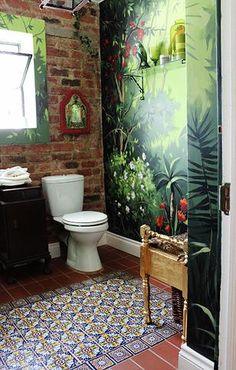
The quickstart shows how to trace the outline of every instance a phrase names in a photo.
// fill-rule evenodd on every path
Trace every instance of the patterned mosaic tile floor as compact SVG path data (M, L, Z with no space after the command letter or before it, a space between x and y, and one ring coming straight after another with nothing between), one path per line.
M152 315L155 325L144 325L143 316L143 297L141 279L124 272L117 272L94 278L62 288L25 298L0 306L0 369L28 369L32 370L45 369L56 369L105 370L153 346L180 331L181 326L173 322L170 293L153 286L151 290L151 305Z

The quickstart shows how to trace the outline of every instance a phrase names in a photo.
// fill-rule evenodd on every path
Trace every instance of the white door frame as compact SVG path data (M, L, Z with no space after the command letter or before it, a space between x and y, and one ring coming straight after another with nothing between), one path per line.
M222 269L221 286L220 309L219 361L219 370L234 370L236 362L236 316L235 312L236 306L236 24L235 20L236 14L236 0L221 0L222 21L221 26L222 71L222 126L223 130L222 134L223 146L223 182L231 182L231 208L229 216L222 215Z

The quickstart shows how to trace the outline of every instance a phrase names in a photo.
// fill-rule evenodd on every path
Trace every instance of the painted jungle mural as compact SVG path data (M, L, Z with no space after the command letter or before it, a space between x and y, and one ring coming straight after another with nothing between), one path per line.
M209 0L187 1L163 0L138 0L134 2L125 0L102 2L101 13L102 96L106 194L107 210L109 217L110 231L139 241L139 226L145 222L161 233L172 234L185 232L188 222L189 244L189 283L188 346L212 360L217 368L218 354L218 343L220 260L218 198L218 123L220 114L217 72L218 68L217 53L218 12L217 1ZM180 62L186 52L186 66ZM183 31L186 27L186 45Z
M34 61L36 106L37 114L37 128L15 129L1 129L0 140L0 144L17 144L40 143L46 143L49 139L49 129L48 124L49 120L48 115L48 99L46 81L46 50L45 27L45 21L27 17L8 14L0 12L0 29L11 31L16 31L24 33L31 33L33 37Z
M132 239L140 240L139 229L142 224L146 223L159 232L170 235L185 232L187 225L187 145L186 128L187 120L186 97L186 66L183 60L185 56L185 1L145 0L130 1L124 0L102 2L101 9L101 44L102 66L103 132L104 136L105 176L107 212L109 216L110 231ZM170 63L163 64L163 60Z
M188 229L190 246L189 259L189 309L188 332L188 345L204 355L214 361L217 368L218 356L219 293L220 279L220 231L218 206L219 160L218 125L220 121L219 88L219 79L217 73L219 68L217 44L218 28L218 13L217 2L212 0L200 0L196 1L186 0L187 42L187 54L188 126L188 152L189 160L188 171L189 209L188 213L189 219Z

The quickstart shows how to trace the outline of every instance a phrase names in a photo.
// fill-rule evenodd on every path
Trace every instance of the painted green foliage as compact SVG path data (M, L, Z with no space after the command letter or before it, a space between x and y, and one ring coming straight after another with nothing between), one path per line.
M134 239L140 240L139 229L143 223L147 223L162 233L170 234L179 233L186 230L186 174L187 170L186 107L186 68L180 61L170 66L162 67L154 65L150 55L150 46L157 45L163 54L168 51L170 40L170 28L177 18L185 18L184 1L166 0L138 0L134 1L120 0L114 0L101 3L102 86L103 108L103 123L105 158L105 173L107 212L109 216L110 231ZM140 90L143 82L144 90L144 101ZM143 60L146 68L139 68Z
M186 16L188 24L187 35L187 68L188 108L188 147L189 165L188 169L189 175L189 239L190 243L189 262L189 310L188 333L188 345L217 363L218 355L219 292L220 274L220 247L218 237L220 233L219 227L218 196L218 136L219 108L218 104L217 57L217 13L216 2L212 0L199 0L198 2L186 0Z
M48 108L46 78L46 51L45 28L45 22L42 20L34 19L22 16L11 15L0 12L0 29L30 33L33 35L34 51L35 84L37 116L37 129L7 130L1 130L0 139L0 144L11 144L44 143L48 142L49 133Z

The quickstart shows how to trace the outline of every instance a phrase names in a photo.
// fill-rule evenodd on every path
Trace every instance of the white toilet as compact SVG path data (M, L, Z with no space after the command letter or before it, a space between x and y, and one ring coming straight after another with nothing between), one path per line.
M63 224L68 233L68 237L63 237L63 241L67 244L68 248L67 257L67 264L78 271L91 273L101 270L102 266L97 249L97 245L103 234L108 228L108 224L107 215L101 212L89 211L82 211L83 206L84 188L84 176L80 175L62 175L58 176L47 176L42 178L42 187L48 209L54 220Z

